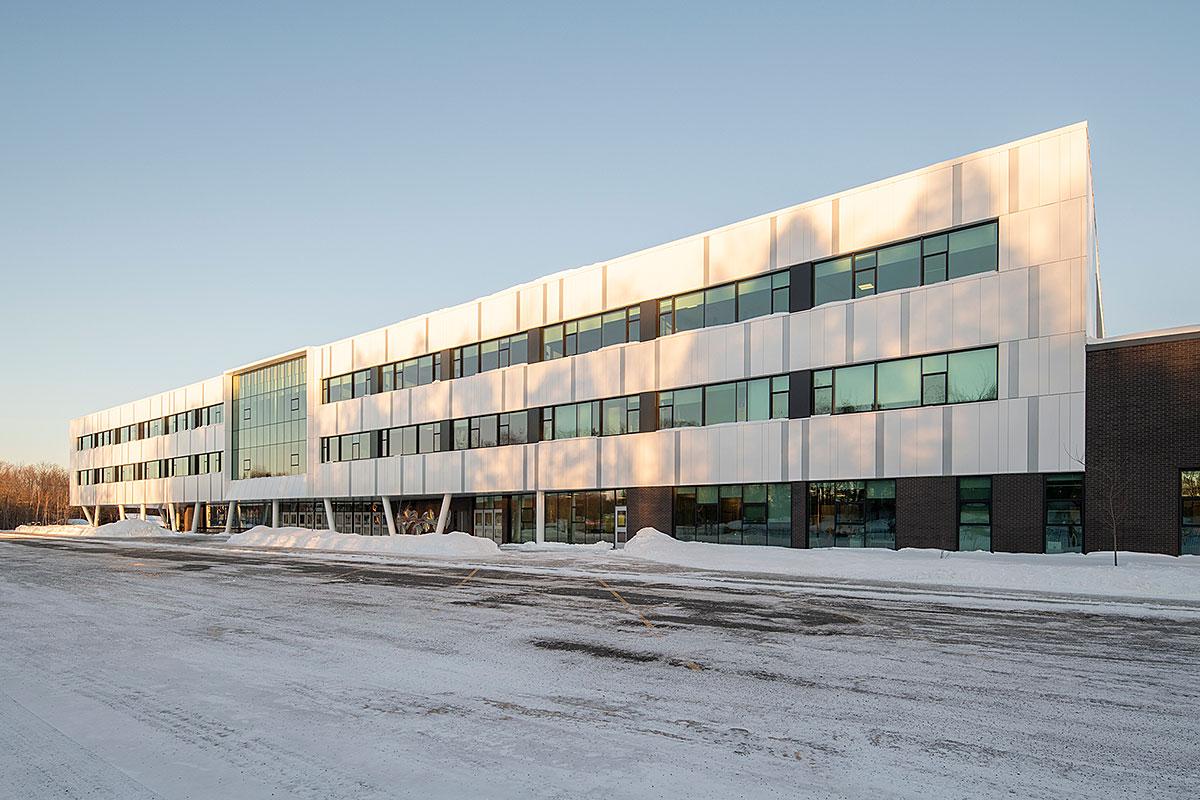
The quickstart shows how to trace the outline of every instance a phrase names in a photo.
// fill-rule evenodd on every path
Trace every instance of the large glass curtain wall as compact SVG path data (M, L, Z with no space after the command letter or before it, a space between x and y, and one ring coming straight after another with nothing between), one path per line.
M231 471L233 479L304 474L306 470L307 445L306 432L306 358L300 357L233 376L233 410L232 449L235 455Z
M791 545L791 484L747 484L682 487L676 488L674 505L675 537L681 540L726 544L786 546Z
M810 547L872 547L895 548L896 515L895 480L876 480L872 481L845 481L809 483L809 523L808 538Z
M1083 531L1084 475L1076 474L1047 475L1045 482L1045 553L1082 553Z
M1182 500L1181 517L1181 554L1200 555L1200 470L1190 470L1181 472L1181 496Z
M626 505L626 493L624 489L610 490L563 492L547 492L545 496L545 541L573 544L591 544L601 541L614 542L616 526L615 507Z

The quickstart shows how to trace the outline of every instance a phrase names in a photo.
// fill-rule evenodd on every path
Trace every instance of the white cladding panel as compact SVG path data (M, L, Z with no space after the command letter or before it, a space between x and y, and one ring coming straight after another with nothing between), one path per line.
M70 423L72 497L84 502L180 502L237 497L424 495L684 484L1076 470L1083 450L1086 335L1094 324L1088 298L1095 296L1093 209L1086 128L1072 126L626 256L577 269L310 350L309 475L230 482L221 474L79 488L76 470L226 449L224 425L80 452L73 449L76 436L221 402L226 375L80 417ZM323 436L659 390L994 344L999 345L999 400L993 402L720 426L338 464L319 465L318 442ZM319 378L442 350L822 258L987 219L999 219L999 271L812 309L605 349L592 353L328 405L318 403Z

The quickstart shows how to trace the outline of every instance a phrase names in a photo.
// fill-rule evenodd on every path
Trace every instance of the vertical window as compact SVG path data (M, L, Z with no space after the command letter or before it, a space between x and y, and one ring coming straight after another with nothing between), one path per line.
M512 365L528 363L529 358L528 343L528 334L522 333L520 335L509 337L509 354L508 365Z
M997 399L997 348L984 348L982 349L948 354L948 365L947 401L953 403L992 400Z
M627 317L628 321L627 325L628 337L629 342L640 342L640 308L635 306L628 309L628 313Z
M667 391L658 393L658 429L665 429L674 427L673 400L673 392Z
M616 398L602 401L602 435L608 436L624 434L627 430L626 398Z
M480 370L480 348L478 344L458 348L455 352L455 377L464 377L477 374Z
M561 324L549 326L543 329L543 360L550 360L563 357L565 355L563 338L563 327Z
M813 406L812 413L816 415L833 414L833 370L817 370L813 374Z
M672 391L673 399L673 412L672 427L698 427L704 425L703 410L703 390L699 388L692 388Z
M851 299L852 279L852 258L847 256L820 262L814 264L814 305L843 300Z
M1084 478L1082 474L1060 474L1046 476L1045 484L1045 553L1082 552Z
M922 404L927 405L945 404L947 397L947 355L940 355L926 356L922 358Z
M440 424L436 423L430 423L419 426L418 441L419 453L425 453L440 452L442 448Z
M671 298L659 301L659 323L658 334L660 337L669 335L674 332L674 302Z
M705 411L704 424L709 425L733 422L737 420L736 383L727 383L704 387L704 405Z
M453 433L453 441L452 446L453 450L467 450L470 446L470 419L459 419L453 421L452 427Z
M362 397L372 393L372 370L366 369L353 373L353 398Z
M980 477L966 477L958 479L958 550L963 551L992 551L991 538L992 479L989 475Z
M478 418L478 443L473 446L479 447L493 447L499 445L498 422L498 415L487 415L482 417Z
M704 327L704 292L699 291L679 296L674 299L674 331L679 332L697 329Z
M880 363L877 367L877 407L881 410L921 406L921 358L914 358Z
M854 256L854 297L859 298L876 294L876 253L872 251Z
M744 320L767 315L772 313L772 276L765 276L742 281L737 284L737 320Z
M770 415L772 419L787 419L789 415L790 378L786 375L771 377L771 406Z
M605 347L626 342L627 338L626 323L626 314L625 310L606 312L602 317L602 346Z
M788 313L790 309L790 272L786 270L771 275L772 287L772 313Z
M601 317L597 315L577 321L577 333L578 339L576 353L581 354L596 351L602 346Z
M737 320L735 286L731 284L707 289L704 293L704 326L713 326L731 323Z
M1181 478L1181 554L1200 555L1200 471L1181 471Z
M479 371L484 372L494 370L508 363L501 364L502 353L505 361L507 363L508 350L508 339L484 342L479 347Z
M876 282L877 292L884 292L919 286L921 282L921 259L919 242L910 242L877 250Z
M875 367L871 364L837 368L834 372L834 408L836 413L847 413L873 410L875 400Z
M927 237L922 241L922 248L923 258L922 262L923 274L922 283L927 284L937 283L947 280L947 246L948 238L945 233L937 236Z
M951 279L997 269L997 224L993 222L988 224L951 232L948 236L947 277Z
M576 419L576 405L555 406L553 417L554 425L552 439L558 439L573 438L577 436Z

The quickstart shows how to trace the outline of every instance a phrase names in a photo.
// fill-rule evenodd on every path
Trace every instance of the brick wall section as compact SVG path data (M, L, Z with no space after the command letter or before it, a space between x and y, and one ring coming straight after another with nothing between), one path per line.
M652 527L669 535L674 535L673 526L673 507L674 499L672 487L632 487L627 490L628 534L631 538L644 527Z
M1041 473L1029 474L1002 474L993 476L992 537L993 550L997 552L1014 552L1039 553L1044 551L1044 477Z
M807 498L808 486L807 482L791 482L791 547L796 548L808 548L807 529Z
M896 548L908 547L933 548L947 550L957 550L957 479L953 477L928 477L900 478L896 480Z
M1111 531L1104 501L1109 474L1125 475L1124 508L1118 523L1118 548L1178 555L1180 546L1180 469L1200 469L1200 414L1196 400L1200 397L1200 337L1091 350L1087 354L1086 415L1085 551L1112 550Z

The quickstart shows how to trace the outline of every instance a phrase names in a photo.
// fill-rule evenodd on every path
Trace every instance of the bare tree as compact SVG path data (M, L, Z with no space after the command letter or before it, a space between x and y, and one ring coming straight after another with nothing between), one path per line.
M1090 500L1097 505L1097 510L1111 536L1113 550L1114 566L1118 566L1119 527L1127 518L1132 487L1128 457L1123 453L1110 460L1097 460L1090 466L1085 467L1083 459L1077 455L1068 451L1069 457L1085 471L1085 492L1088 486L1092 489Z
M54 464L18 465L0 461L0 529L8 530L22 524L52 524L65 522L69 515L69 475L63 467Z

